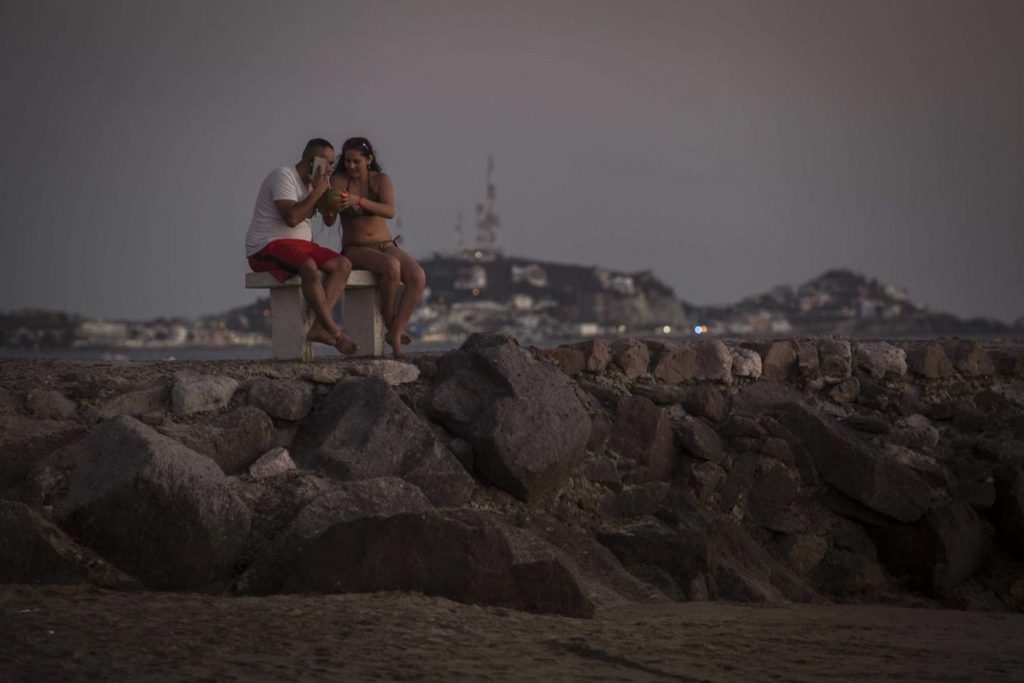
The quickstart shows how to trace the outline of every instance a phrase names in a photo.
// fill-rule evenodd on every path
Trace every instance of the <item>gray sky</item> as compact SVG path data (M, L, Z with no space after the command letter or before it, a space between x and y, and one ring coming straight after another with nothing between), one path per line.
M1024 312L1024 3L1017 0L657 2L443 2L99 1L69 2L1 0L0 5L0 136L0 224L6 263L0 271L0 311L34 306L125 319L213 313L257 298L243 288L243 241L259 183L272 168L295 162L307 138L368 136L395 183L407 249L422 257L455 247L455 214L463 208L467 230L483 192L487 153L495 154L502 244L509 254L632 270L649 269L693 303L723 303L784 283L799 283L830 267L845 266L909 289L913 299L939 310L1013 320ZM323 233L320 241L336 248L338 235Z

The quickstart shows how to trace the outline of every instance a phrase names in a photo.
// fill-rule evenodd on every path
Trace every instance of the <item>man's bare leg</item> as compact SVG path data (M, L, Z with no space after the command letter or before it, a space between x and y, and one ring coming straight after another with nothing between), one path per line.
M425 274L421 266L408 254L396 246L387 250L387 254L399 262L400 266L400 278L404 286L402 294L384 340L393 347L393 355L397 358L405 357L401 345L410 343L411 339L406 333L406 326L414 310L421 300L426 286Z
M343 334L331 316L330 309L334 304L328 305L328 295L320 278L319 269L313 259L308 259L299 268L303 295L313 311L316 321L307 336L310 340L334 346L341 352L348 355L355 353L357 348L353 341ZM332 292L336 289L335 303L349 275L346 271L342 280L340 276L335 276L335 282L329 283ZM332 273L328 273L328 280L331 280ZM341 264L334 268L341 270ZM317 323L320 329L315 331ZM351 263L347 270L351 271Z

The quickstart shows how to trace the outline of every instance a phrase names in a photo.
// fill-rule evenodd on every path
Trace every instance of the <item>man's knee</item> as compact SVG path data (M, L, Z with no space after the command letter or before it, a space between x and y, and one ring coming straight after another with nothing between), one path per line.
M314 260L310 258L301 263L298 268L299 275L304 278L318 277L319 268Z
M322 266L322 269L329 275L341 276L346 277L352 272L352 262L346 257L340 254L338 257L329 261Z

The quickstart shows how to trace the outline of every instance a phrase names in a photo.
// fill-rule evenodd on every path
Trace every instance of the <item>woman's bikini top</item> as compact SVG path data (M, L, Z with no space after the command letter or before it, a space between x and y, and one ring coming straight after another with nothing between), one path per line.
M380 202L379 191L379 179L378 182L378 190L374 190L371 180L372 176L369 176L367 180L368 191L364 199L375 202ZM351 207L342 212L342 214L347 214L351 216L359 216L367 214L361 207ZM346 192L350 191L350 186L352 178L348 177L346 181ZM375 172L379 178L379 172Z

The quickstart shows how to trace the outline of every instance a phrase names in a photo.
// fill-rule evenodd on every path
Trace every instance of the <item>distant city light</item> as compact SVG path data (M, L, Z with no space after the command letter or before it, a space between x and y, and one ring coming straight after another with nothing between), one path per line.
M617 328L618 333L622 334L626 332L626 325L620 324Z
M483 255L482 251L478 250L474 252L474 255L475 259L479 260L481 259Z
M694 328L694 333L699 335L702 334L707 333L708 329L707 325L696 325Z
M661 328L662 333L667 335L671 333L671 327L668 325L666 325Z
M479 296L480 293L480 289L478 288L473 288L472 291L472 295L475 296Z

